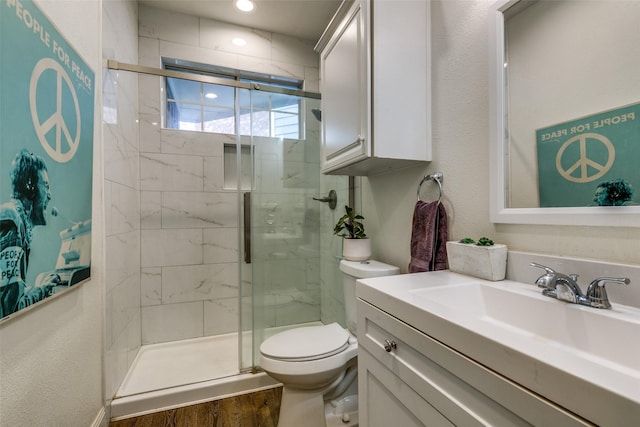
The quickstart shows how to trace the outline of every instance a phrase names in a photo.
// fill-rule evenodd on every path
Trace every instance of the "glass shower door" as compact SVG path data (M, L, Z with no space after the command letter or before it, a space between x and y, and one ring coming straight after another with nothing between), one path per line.
M320 222L321 210L330 208L312 198L321 194L320 152L320 122L319 118L320 100L289 95L243 90L240 95L240 115L249 117L251 135L241 136L239 143L244 146L248 156L243 167L251 167L251 190L243 192L242 198L246 224L243 231L242 244L245 255L240 267L242 288L241 327L243 331L241 368L246 369L259 365L259 346L268 335L294 325L321 321L320 262ZM245 256L250 248L250 258Z

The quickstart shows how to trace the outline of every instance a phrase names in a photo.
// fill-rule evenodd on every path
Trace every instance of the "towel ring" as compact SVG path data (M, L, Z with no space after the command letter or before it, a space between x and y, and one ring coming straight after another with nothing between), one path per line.
M420 190L423 183L428 180L436 182L438 186L439 190L439 194L437 202L440 203L443 193L442 183L443 179L443 172L437 172L433 174L425 175L419 184L417 190L417 200L421 202L420 194Z

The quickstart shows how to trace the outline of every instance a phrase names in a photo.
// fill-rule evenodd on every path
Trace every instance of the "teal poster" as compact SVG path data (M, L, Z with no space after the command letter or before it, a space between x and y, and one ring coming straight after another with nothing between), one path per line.
M17 313L66 290L90 277L93 138L95 74L64 36L33 1L3 0L0 4L0 319L5 320Z
M536 130L540 207L628 206L640 204L640 103L638 103L591 115L540 129Z

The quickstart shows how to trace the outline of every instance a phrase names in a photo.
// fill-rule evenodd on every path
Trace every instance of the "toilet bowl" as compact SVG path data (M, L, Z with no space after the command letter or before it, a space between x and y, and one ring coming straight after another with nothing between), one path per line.
M291 329L277 334L265 340L260 347L260 366L269 375L283 384L283 392L278 427L324 427L336 425L347 426L357 426L357 349L355 311L356 302L355 293L356 279L399 274L399 268L373 260L363 261L350 261L342 260L339 267L343 273L343 280L347 329L335 323L318 326L309 326Z

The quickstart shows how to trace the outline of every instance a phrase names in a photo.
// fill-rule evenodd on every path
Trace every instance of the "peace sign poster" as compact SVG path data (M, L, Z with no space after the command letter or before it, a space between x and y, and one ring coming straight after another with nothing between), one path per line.
M35 3L29 0L3 0L0 4L0 221L0 319L6 319L87 279L90 275L93 140L94 128L94 102L95 80L93 71Z
M628 206L640 204L640 103L638 103L599 113L536 130L540 207Z

